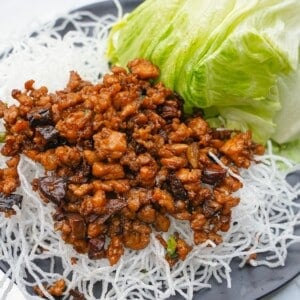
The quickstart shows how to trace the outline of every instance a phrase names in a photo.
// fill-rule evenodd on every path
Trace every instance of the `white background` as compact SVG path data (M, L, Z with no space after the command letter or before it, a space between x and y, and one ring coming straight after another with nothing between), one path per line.
M59 15L69 10L98 1L94 0L0 0L0 46L7 43L12 39L18 38L22 36L22 32L30 28L34 28L38 24L55 18ZM296 300L300 299L300 276L289 284L275 293L265 299L282 300ZM7 300L27 300L22 295L15 286L9 294ZM0 287L0 300L1 300L4 292L3 287ZM0 270L0 280L3 273ZM8 282L3 285L6 287Z

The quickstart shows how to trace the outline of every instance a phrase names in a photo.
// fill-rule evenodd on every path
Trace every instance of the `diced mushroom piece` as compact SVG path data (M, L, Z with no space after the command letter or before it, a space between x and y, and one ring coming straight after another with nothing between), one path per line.
M160 108L160 115L165 119L168 121L174 118L180 118L182 113L181 108L182 104L180 103L179 99L171 99L173 100L168 100L164 102L164 103Z
M65 179L61 177L58 177L53 175L51 176L40 177L38 180L38 188L41 195L47 199L57 204L60 204L63 200L66 194L67 183Z
M59 132L56 130L54 126L50 125L47 125L43 126L38 126L36 127L36 131L43 137L46 142L46 143L49 147L50 143L53 146L57 146L59 143Z
M86 230L86 225L84 219L80 214L75 214L69 214L67 217L68 222L71 229L71 237L78 240L83 239L85 238Z
M27 119L29 122L31 127L35 127L43 125L48 125L52 123L52 116L51 112L49 108L38 108L40 107L33 109L29 112L27 114Z
M15 212L13 208L15 205L20 208L21 208L23 196L18 194L15 194L5 195L1 193L0 194L0 212L3 212L9 215L14 214Z
M89 246L88 255L90 259L99 259L104 257L105 255L105 247L104 249L105 243L105 236L103 235L100 236L96 238L93 238L89 240Z
M203 183L206 183L212 185L216 184L224 179L226 175L227 171L227 170L216 164L212 164L212 165L204 169L202 173L202 177L201 178Z
M188 195L182 183L178 178L174 172L170 173L167 179L167 181L169 184L169 189L175 199L186 199Z
M86 300L83 294L81 293L76 289L71 289L69 292L69 294L73 297L72 300Z
M118 199L108 199L106 204L107 214L110 216L116 212L120 211L123 208L127 206L127 201L125 199L121 198L116 198Z

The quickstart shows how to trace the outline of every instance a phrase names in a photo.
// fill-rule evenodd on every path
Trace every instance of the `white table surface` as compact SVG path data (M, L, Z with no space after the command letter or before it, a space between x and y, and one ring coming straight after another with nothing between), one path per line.
M59 15L69 10L95 2L101 2L96 0L0 0L0 49L2 43L6 43L10 39L20 37L23 31L35 25L55 18ZM265 298L265 300L296 300L300 299L300 275L298 277L275 293ZM7 300L26 300L15 285L7 297ZM0 300L1 300L5 289L0 287ZM0 270L0 279L2 278L3 274ZM6 288L8 281L4 285Z

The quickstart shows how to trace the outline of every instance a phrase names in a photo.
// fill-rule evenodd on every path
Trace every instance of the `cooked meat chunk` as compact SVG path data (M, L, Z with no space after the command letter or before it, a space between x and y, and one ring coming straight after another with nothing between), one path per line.
M20 159L21 158L17 155L6 161L7 168L0 169L0 193L2 193L6 195L10 195L11 193L15 192L19 184L19 179L17 171L17 167Z
M251 148L251 144L253 143L251 140L251 135L250 131L245 132L247 133L240 133L234 136L230 139L226 141L224 145L219 149L223 153L228 157L239 167L249 168L251 160L253 160L253 152Z
M93 133L92 126L92 112L89 110L77 110L71 112L63 119L59 120L56 124L56 128L59 132L61 136L65 137L70 143L74 143L83 139L87 139L91 138Z
M7 105L2 101L0 99L0 118L3 118L5 110L7 109Z
M107 258L108 258L111 265L113 265L117 263L122 255L123 255L124 251L122 240L123 239L119 236L113 236L111 239L109 246L108 244L107 253Z
M95 162L92 167L92 174L96 177L98 177L105 180L117 179L121 179L125 177L125 174L122 165L118 164L109 163Z
M174 200L170 193L165 190L159 189L160 188L156 188L153 190L152 199L153 197L153 202L158 204L160 206L165 209L170 213L172 213L175 211L175 207Z
M62 296L63 293L66 288L66 284L64 280L62 279L59 280L55 282L49 287L47 289L50 294L57 297Z
M136 221L129 222L131 221L126 222L125 226L124 227L123 242L125 246L131 249L138 250L145 248L149 243L150 239L151 228L147 225L137 220Z
M119 132L106 128L104 128L98 133L93 136L96 152L99 159L111 159L113 160L121 158L127 149L126 136L124 133Z
M45 288L49 293L50 294L55 297L59 297L63 295L63 294L66 289L66 283L64 279L62 279L55 281L52 285L48 286L44 285ZM38 286L34 286L33 289L35 293L36 294L41 297L44 298L45 298L45 296L43 292Z
M157 231L161 231L166 232L169 230L170 224L170 219L165 215L158 212L156 213L155 224L155 228Z
M145 79L154 79L158 77L159 75L159 69L148 61L143 59L136 59L128 63L128 68L130 69L131 73L137 75L138 78Z

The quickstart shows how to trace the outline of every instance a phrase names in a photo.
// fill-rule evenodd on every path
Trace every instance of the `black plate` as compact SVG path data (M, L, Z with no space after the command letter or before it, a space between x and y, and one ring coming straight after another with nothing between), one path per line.
M232 286L229 290L225 281L221 284L212 281L213 287L210 289L204 289L194 295L195 300L201 299L210 300L228 300L237 299L250 300L259 299L278 289L300 274L300 243L299 243L289 248L288 255L284 267L272 269L262 266L254 268L252 267L246 266L240 270L236 261L231 264L232 271L231 276L232 282ZM87 10L99 16L110 13L115 15L117 12L116 8L111 0L96 3L77 9L79 11L85 11ZM123 12L129 12L142 2L142 0L121 0L123 8ZM288 181L292 184L300 181L300 171L292 174L287 177ZM5 273L8 269L8 265L0 261L0 267ZM169 298L173 300L181 299L183 298L177 295ZM295 233L300 236L300 228L296 228ZM71 30L74 28L68 28L66 30ZM63 34L67 32L65 31L61 33Z

